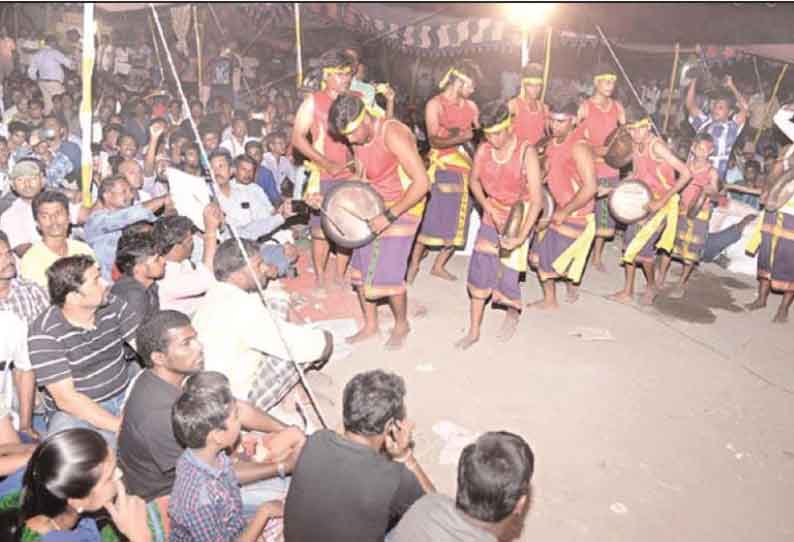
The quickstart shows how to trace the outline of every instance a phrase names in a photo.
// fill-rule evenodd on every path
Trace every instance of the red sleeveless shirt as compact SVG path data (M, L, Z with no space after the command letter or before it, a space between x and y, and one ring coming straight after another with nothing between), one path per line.
M511 206L518 201L528 201L529 193L526 180L522 166L522 152L525 146L522 142L518 141L510 157L503 163L497 162L494 155L496 151L489 142L482 143L483 151L477 154L476 163L479 169L479 180L483 187L486 194L502 205Z
M332 138L328 131L328 117L331 105L333 101L329 95L323 91L317 91L312 94L314 105L314 116L310 131L312 136L312 144L315 149L331 161L338 163L347 163L348 159L348 149L346 145ZM333 179L335 180L347 178L351 175L346 171L333 175L323 171L321 174L322 179Z
M694 168L690 167L692 174L692 178L685 188L682 190L681 195L682 208L686 208L698 197L705 187L710 184L712 172L715 169L710 165L708 165L700 170L696 171Z
M675 171L673 167L664 160L653 155L651 150L654 143L662 140L652 135L642 152L634 151L633 160L634 176L648 185L656 199L665 196L675 184Z
M532 145L534 145L545 136L546 115L544 105L537 100L538 110L531 110L528 102L519 97L515 99L516 109L516 113L513 124L515 133L520 142L527 142Z
M602 110L591 98L584 103L585 111L585 119L579 124L586 129L589 143L595 146L603 146L608 136L619 125L619 116L621 108L617 101L610 99L609 106L606 111ZM605 164L602 157L596 159L596 170L598 178L605 178L616 177L619 172Z
M441 109L439 118L441 131L440 137L449 137L449 129L456 128L461 131L473 128L476 117L476 110L472 102L468 100L464 100L460 105L453 101L447 99L439 93L438 98ZM456 152L456 147L441 149L435 149L440 156Z
M403 197L404 192L398 172L399 160L386 146L384 139L386 128L390 123L399 121L391 120L375 119L374 124L375 135L369 143L355 147L355 155L363 167L368 181L384 200L388 202L397 201Z
M548 178L548 187L558 207L563 207L571 201L583 184L572 154L574 145L578 142L584 140L584 129L580 126L570 132L562 142L558 143L555 138L550 141L546 148L549 173ZM584 206L573 213L571 217L583 217L594 212L595 206L594 198Z

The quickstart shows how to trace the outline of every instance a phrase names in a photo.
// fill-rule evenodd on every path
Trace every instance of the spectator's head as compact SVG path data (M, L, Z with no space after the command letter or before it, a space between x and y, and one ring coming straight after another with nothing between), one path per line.
M230 386L230 382L227 376L221 372L213 371L201 371L191 376L184 382L183 389L183 393L194 395L204 393L222 392L225 390L231 390Z
M520 436L506 432L489 432L479 437L476 442L465 447L461 454L458 466L458 485L456 501L456 507L466 515L479 521L491 524L500 524L497 528L508 536L500 536L499 540L511 540L518 539L531 501L531 480L534 469L534 455L528 444Z
M200 130L201 140L207 154L209 155L219 148L219 128L213 124L207 124L202 126Z
M235 177L236 181L242 184L247 185L253 183L257 164L253 159L244 154L237 157L234 161Z
M190 108L191 114L196 122L200 120L204 112L204 108L202 103L199 99L195 99L190 101Z
M257 291L256 282L257 278L263 287L267 280L277 277L277 268L266 264L261 257L258 244L251 240L245 239L240 239L251 267L246 264L245 258L239 247L238 242L233 239L228 239L219 245L213 260L213 269L215 277L218 281L230 283L247 292L253 292ZM256 275L252 275L252 270Z
M521 89L521 97L533 100L538 100L541 96L543 85L543 66L536 63L530 63L522 70Z
M756 160L747 160L745 163L743 175L744 179L748 184L752 184L756 182L760 174L761 167L759 162Z
M185 447L191 449L199 449L210 448L218 451L232 447L236 444L239 437L241 427L237 403L230 390L226 389L208 390L195 393L183 393L172 407L172 421L174 436Z
M119 155L126 160L135 158L138 152L138 143L132 135L123 132L118 139Z
M45 117L44 117L41 128L48 140L52 142L54 148L58 147L66 133L66 131L63 125L57 116L50 115Z
M173 117L171 118L177 119L181 118L181 102L176 99L172 99L168 104L168 108L169 114Z
M256 164L260 164L262 160L263 156L263 148L261 143L257 141L250 141L245 144L245 155L251 158Z
M190 142L184 146L183 151L183 157L185 165L193 169L200 167L200 146L196 143Z
M331 92L338 93L343 93L348 90L351 82L354 59L349 56L343 49L336 48L327 51L319 58L319 66L322 70L323 75L322 79L324 88Z
M617 75L616 70L609 64L602 63L597 65L593 71L593 81L595 90L595 94L601 95L603 97L611 97L616 87Z
M10 150L8 144L8 140L4 137L0 135L0 168L5 169L8 167L9 160L10 156Z
M117 173L125 178L134 192L142 189L144 181L143 174L143 168L137 160L131 159L124 159L118 166Z
M652 134L652 121L646 109L636 104L629 104L625 109L626 127L634 142L638 144L644 143Z
M148 112L147 107L144 101L140 100L135 100L131 105L131 109L134 116L138 118L142 118L146 116Z
M103 127L102 136L102 142L104 146L112 149L116 149L118 145L120 135L123 133L123 128L120 124L110 123Z
M344 431L370 439L374 448L381 449L388 434L394 430L396 423L404 420L406 416L406 409L404 401L406 391L403 377L379 369L357 374L347 383L343 392L343 423Z
M16 277L17 273L16 268L16 261L15 256L6 233L0 230L0 281L8 281Z
M61 101L62 109L65 112L72 113L74 106L74 100L71 94L67 93L63 93Z
M571 101L565 101L561 99L553 100L549 105L549 114L551 130L553 136L558 138L565 137L575 126L577 111L577 107L575 103Z
M68 238L69 234L70 221L69 212L69 202L67 198L63 193L52 190L47 190L41 192L32 199L32 212L37 224L38 229L43 239L59 239L64 240Z
M101 180L98 191L98 198L101 202L104 208L111 210L123 209L131 206L134 199L134 193L129 183L123 175L114 175Z
M30 99L27 95L23 95L22 99L17 104L17 114L21 114L23 116L27 117L29 112Z
M707 133L698 133L694 138L692 144L692 152L698 160L705 160L715 151L714 141L711 135Z
M165 269L165 261L154 238L151 233L133 233L128 235L125 231L118 240L115 263L117 268L122 274L133 278L147 287L155 281L163 277Z
M100 434L93 430L82 428L72 428L52 434L37 446L28 463L23 478L19 509L19 525L36 516L55 518L60 515L72 513L76 510L89 513L100 510L113 501L117 493L118 470L116 466L116 457Z
M46 272L50 300L53 305L63 308L72 307L84 310L94 310L106 304L109 291L107 283L102 279L98 265L92 257L85 255L78 255L61 258L51 265Z
M171 162L175 164L180 162L184 146L190 142L190 137L185 131L179 130L175 130L169 138L169 149Z
M439 88L443 91L452 87L456 93L466 98L470 97L474 92L479 82L482 78L482 73L478 65L472 61L467 59L463 59L450 67L442 79L439 83Z
M9 141L14 148L26 145L28 141L30 133L30 128L24 123L17 121L13 121L8 124Z
M735 100L732 94L726 89L719 89L711 95L711 101L710 112L713 119L718 122L723 122L729 120L732 111L734 106Z
M181 312L173 310L166 310L157 313L149 319L143 322L136 332L136 349L145 367L154 368L160 372L170 373L180 378L195 374L203 370L204 364L203 346L198 339L197 333L191 324L190 318Z
M230 153L225 149L218 149L209 154L209 158L210 166L216 181L219 186L226 186L233 176L235 171L233 166L233 162Z
M31 99L29 107L29 116L31 120L35 121L39 121L42 119L44 106L42 101L38 99Z
M42 191L44 179L43 169L38 161L33 159L23 159L16 162L9 176L11 181L14 192L21 198L27 201L31 201Z
M46 46L51 47L56 47L57 45L57 36L53 34L46 34L44 37L44 42Z
M193 236L195 228L190 218L180 215L169 215L158 219L153 228L152 234L159 248L159 252L164 255L167 261L181 262L189 258L192 254L194 245Z
M480 117L481 126L488 142L496 149L500 149L512 139L513 135L512 119L507 104L502 101L495 101L486 104Z
M287 149L287 139L285 133L280 131L275 131L267 136L266 140L268 151L277 156L285 156Z
M243 140L247 135L247 122L245 118L241 118L235 117L232 122L231 127L231 131L233 136L239 140Z

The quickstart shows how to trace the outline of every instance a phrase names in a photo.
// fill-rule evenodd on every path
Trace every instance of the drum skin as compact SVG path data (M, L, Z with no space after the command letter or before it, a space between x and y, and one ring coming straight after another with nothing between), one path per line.
M620 222L626 224L631 224L640 220L646 217L648 213L645 207L652 199L652 192L645 183L636 179L630 179L622 182L616 187L610 195L608 201L609 212Z
M361 247L372 241L375 236L369 227L367 221L384 212L385 206L382 198L368 183L356 180L349 180L336 182L328 191L323 201L321 225L329 240L341 247L352 249Z

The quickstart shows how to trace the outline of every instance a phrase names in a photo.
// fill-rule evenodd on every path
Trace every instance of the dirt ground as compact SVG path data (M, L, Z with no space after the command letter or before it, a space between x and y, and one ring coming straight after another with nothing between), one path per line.
M457 283L445 283L428 275L429 260L409 293L411 301L424 303L430 311L426 318L413 320L413 332L402 353L385 352L382 339L358 346L349 358L331 364L323 372L330 376L315 380L322 404L332 425L339 423L341 387L355 373L377 367L396 372L406 379L409 417L417 422L416 453L440 491L454 496L456 467L444 454L457 458L460 447L445 448L445 441L433 430L439 422L449 421L473 433L495 430L510 430L526 437L536 456L533 503L522 540L668 541L672 540L775 541L794 540L794 430L794 323L774 326L770 321L781 297L772 295L769 308L750 314L740 307L754 298L755 284L753 277L731 275L712 263L702 267L693 277L688 297L681 301L661 297L653 308L620 305L602 297L620 288L623 275L615 245L607 245L608 274L586 271L580 302L553 313L525 310L515 339L503 345L494 339L503 312L486 310L483 341L464 353L451 346L464 333L468 312L465 280L468 258L456 255L449 268L461 278ZM607 331L614 340L590 341L571 334L583 327ZM524 300L537 299L541 292L534 275L523 286ZM638 292L644 288L644 280L638 277Z

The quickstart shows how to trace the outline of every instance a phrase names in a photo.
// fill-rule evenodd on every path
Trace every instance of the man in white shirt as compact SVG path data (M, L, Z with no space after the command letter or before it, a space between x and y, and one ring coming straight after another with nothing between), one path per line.
M226 149L233 158L235 158L245 153L245 144L247 140L247 126L245 118L236 117L232 122L230 131L220 145L221 148Z
M0 217L0 227L8 237L10 246L17 256L21 258L33 244L41 239L32 211L32 200L43 190L44 176L36 160L22 159L15 164L10 175L13 190L18 196L11 205Z
M53 96L64 93L64 74L63 67L74 70L74 63L61 52L55 48L56 42L55 36L49 34L45 39L45 47L36 53L32 59L28 71L29 79L37 80L42 93L44 105L44 114L49 115L53 106L52 100Z

